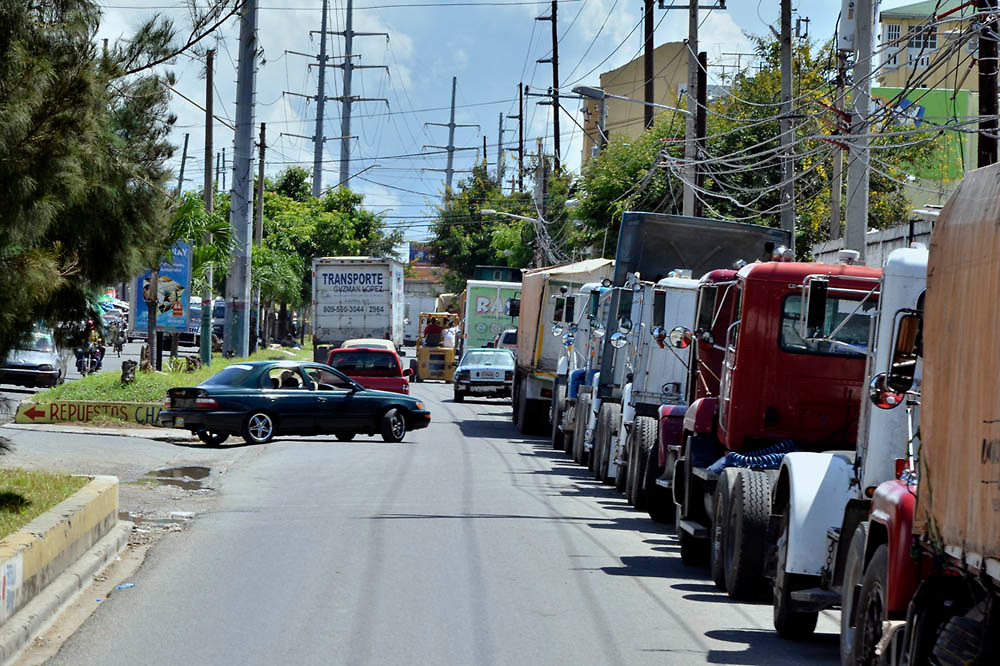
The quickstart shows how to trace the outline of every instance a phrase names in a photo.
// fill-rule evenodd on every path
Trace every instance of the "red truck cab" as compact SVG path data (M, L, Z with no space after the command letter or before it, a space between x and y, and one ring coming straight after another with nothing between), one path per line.
M365 347L331 349L328 359L328 364L344 373L366 388L408 394L409 390L409 377L412 373L411 369L403 369L400 359L396 352L385 348Z

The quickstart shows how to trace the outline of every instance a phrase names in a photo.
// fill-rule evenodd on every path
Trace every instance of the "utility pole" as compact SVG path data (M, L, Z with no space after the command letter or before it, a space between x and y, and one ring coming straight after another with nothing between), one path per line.
M870 175L868 125L870 117L872 56L873 0L856 0L856 11L855 64L853 74L854 83L851 104L851 137L849 143L848 179L845 233L845 248L859 252L859 262L863 264L866 258L866 237L869 202L869 181Z
M536 167L535 204L543 221L547 211L547 184L548 176L547 163L545 159L543 139L537 138L537 151L538 161ZM535 236L533 252L533 262L536 267L541 267L546 265L545 261L546 257L542 242L542 236L540 228L545 223L541 220L535 224Z
M254 247L258 248L262 245L263 223L266 140L266 124L261 122L260 129L258 167L258 175L255 204L254 235ZM251 331L251 342L249 346L254 351L256 347L257 333L261 326L261 290L259 284L253 289L252 310L253 315L250 327Z
M552 63L552 84L551 93L553 113L554 149L554 167L557 172L560 167L560 125L559 120L560 114L559 93L558 54L557 11L557 0L552 0L550 16L536 17L536 21L551 21L552 54L550 58L539 59L535 62L542 64L547 63Z
M977 153L979 168L996 162L998 158L998 143L997 139L998 123L998 88L997 75L998 69L996 32L998 28L995 12L997 7L997 0L977 0L977 9L986 16L979 34L979 111L980 119Z
M842 144L838 141L836 151L833 156L831 194L830 240L840 239L842 214L841 205L843 182L843 152ZM838 50L838 61L836 85L837 89L836 97L834 101L838 135L843 133L839 128L844 127L844 101L847 63L847 55L842 51Z
M189 140L190 135L186 133L185 136L181 162L177 186L175 194L175 198L179 199L181 195L188 150Z
M322 190L322 168L324 148L324 119L326 95L325 90L325 74L327 67L327 42L328 0L323 0L320 39L319 70L318 75L318 87L316 99L316 117L314 137L314 150L312 192L313 196L320 197Z
M216 157L215 175L214 184L214 188L215 192L219 192L220 174L220 153L216 153L215 157Z
M496 167L497 181L502 187L504 172L504 152L503 148L504 120L504 116L502 112L499 113L498 128L497 159Z
M446 176L446 189L444 198L447 200L451 196L453 176L456 172L468 172L462 170L458 171L454 170L454 155L455 151L472 150L478 150L478 147L455 147L454 142L455 129L459 127L474 127L478 129L480 125L468 124L455 124L455 106L457 82L457 77L452 77L452 85L450 115L450 123L439 123L429 122L424 125L440 126L449 128L448 146L425 145L424 148L435 148L447 151L446 169L427 168L421 170L444 172Z
M214 190L211 163L214 150L213 143L213 122L214 90L213 83L215 50L208 50L206 54L206 97L205 104L206 120L205 143L205 167L203 187L203 199L206 212L211 215L214 209ZM203 365L211 364L212 342L213 282L213 270L210 262L206 271L206 282L201 295L202 300L200 334L200 358ZM206 244L212 244L212 234L206 234L205 240ZM216 171L218 171L218 158L216 158Z
M227 191L226 182L227 163L226 158L226 148L223 146L221 159L222 163L222 191Z
M357 36L384 36L388 41L389 33L379 33L357 32L353 31L353 0L347 0L346 12L345 31L333 33L345 37L345 50L344 61L342 65L334 65L343 69L343 96L334 99L342 102L341 123L340 177L338 183L346 183L349 179L351 130L351 122L352 104L356 102L377 101L384 101L388 107L389 101L385 98L364 98L352 96L352 74L354 69L375 68L385 69L388 73L388 67L376 65L354 65L353 38Z
M701 160L707 151L706 139L707 127L707 52L700 52L698 56L699 69L698 73L696 123L696 156ZM696 169L695 187L698 192L703 191L705 178L704 169ZM704 204L701 197L696 197L693 215L701 218L704 214Z
M518 120L518 146L517 150L518 158L518 168L517 187L519 192L524 192L523 178L524 170L523 166L524 146L523 107L523 101L524 83L518 84L518 113L515 115L508 115L507 118Z
M654 116L654 107L650 105L655 103L654 94L654 32L653 9L653 0L645 0L644 7L644 97L646 104L644 108L644 128L648 128L652 125ZM696 5L698 0L688 0Z
M688 72L688 85L686 97L686 108L689 112L686 117L685 130L685 148L684 153L685 165L683 169L684 181L682 204L683 215L692 217L695 213L695 194L692 186L696 179L696 167L694 163L697 150L695 138L696 134L694 108L697 98L698 65L697 61L698 45L698 0L689 0L689 32L687 48Z
M781 229L790 233L790 248L794 255L795 247L794 138L792 130L791 108L792 88L791 0L781 0L781 16L780 20L781 34L781 106L779 126L781 134L781 184L780 191L781 213Z
M239 54L237 68L236 114L230 220L236 242L226 287L226 349L242 359L249 355L248 311L250 298L250 271L252 232L252 203L253 132L256 77L256 56L259 46L257 35L258 20L257 15L258 0L244 0L240 21Z

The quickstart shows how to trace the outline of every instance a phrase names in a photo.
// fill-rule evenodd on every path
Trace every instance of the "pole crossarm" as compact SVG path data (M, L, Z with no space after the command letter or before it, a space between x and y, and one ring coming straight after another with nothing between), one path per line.
M389 105L389 100L385 98L367 98L356 96L350 96L348 97L340 96L334 97L327 97L326 100L337 101L341 101L348 100L352 103L357 102L373 102L380 101L385 102L388 107Z

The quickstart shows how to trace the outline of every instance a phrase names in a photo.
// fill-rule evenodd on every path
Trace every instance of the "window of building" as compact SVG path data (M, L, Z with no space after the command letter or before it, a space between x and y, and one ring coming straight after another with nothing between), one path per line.
M908 47L911 49L917 49L932 50L937 48L937 30L936 26L922 27L924 26L909 26L908 31Z
M901 32L901 24L886 24L885 28L884 47L886 50L886 65L890 66L894 66L898 65L898 61L897 54L901 47L899 43Z

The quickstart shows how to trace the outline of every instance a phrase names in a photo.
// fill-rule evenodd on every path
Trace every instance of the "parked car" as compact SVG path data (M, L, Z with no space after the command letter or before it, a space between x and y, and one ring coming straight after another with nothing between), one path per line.
M359 347L387 349L397 353L397 348L394 343L390 340L374 338L358 338L346 340L341 346L340 349L349 348L361 348ZM398 350L400 356L406 355L402 350Z
M354 347L330 350L327 364L339 370L355 381L367 388L409 394L409 378L414 372L409 368L403 369L399 356L393 350L371 347Z
M490 346L499 349L507 349L516 355L517 351L517 328L510 328L506 329L495 337Z
M0 371L0 383L19 385L29 387L51 387L64 382L66 374L66 359L62 358L55 343L52 331L48 329L37 328L27 340L9 353Z
M511 397L514 369L514 354L507 349L474 348L466 351L460 361L453 378L455 402L462 402L467 394L482 397L507 398Z
M248 444L263 444L280 435L335 435L339 440L349 441L359 434L380 434L386 442L401 442L408 431L428 427L431 414L419 400L401 394L367 389L331 366L313 362L285 361L253 361L229 366L197 386L170 388L157 421L163 426L189 430L207 444L219 445L231 435L241 435Z

